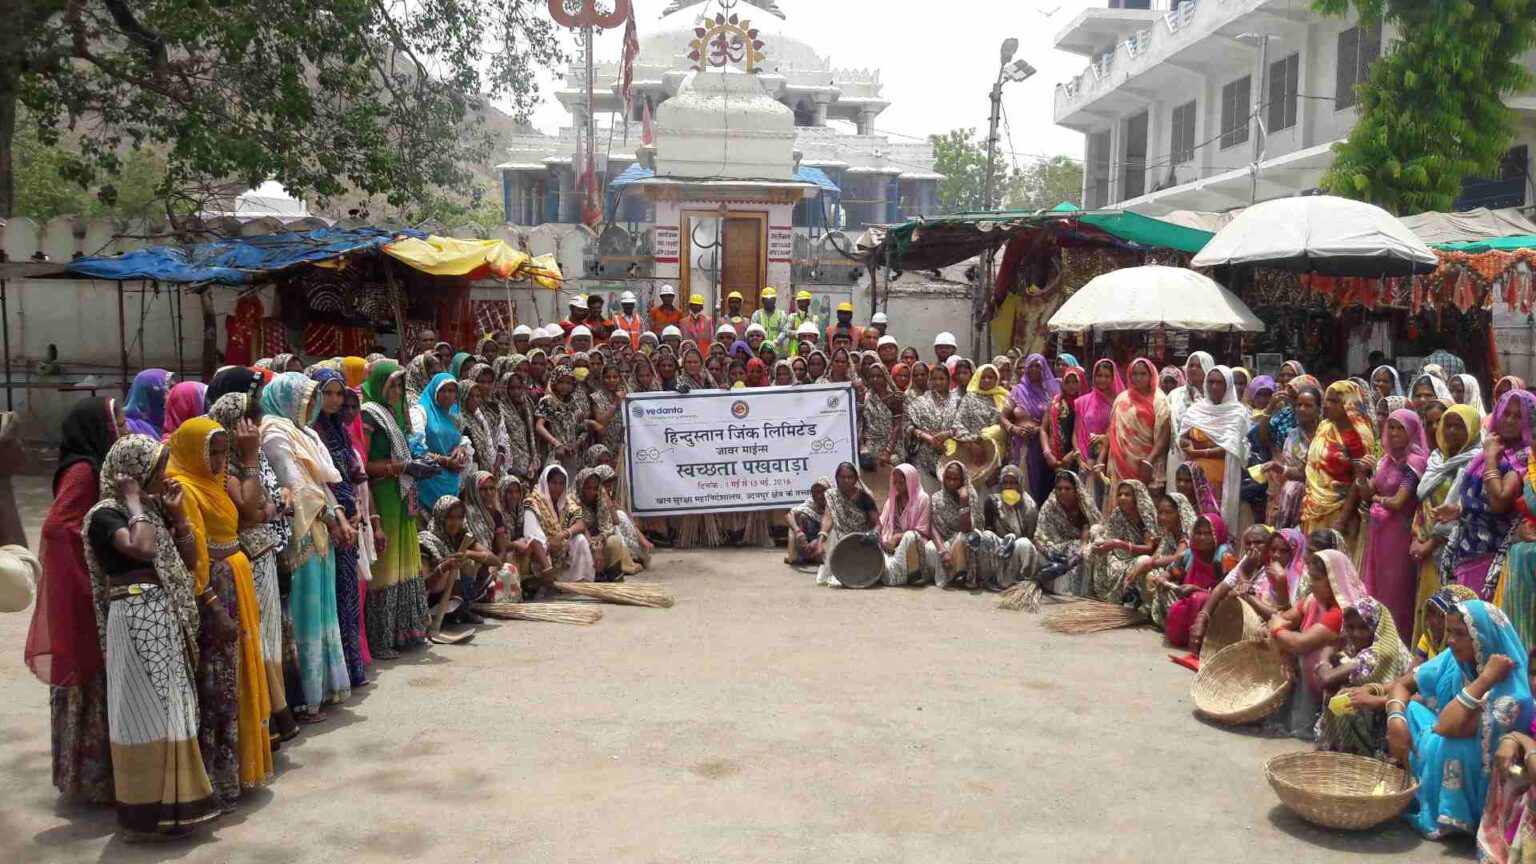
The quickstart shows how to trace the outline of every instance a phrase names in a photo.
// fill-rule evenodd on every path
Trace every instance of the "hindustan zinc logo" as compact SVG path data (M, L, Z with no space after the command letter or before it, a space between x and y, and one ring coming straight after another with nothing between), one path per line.
M742 400L738 400L733 402L730 409L732 417L738 420L744 419L749 415L750 409L748 403Z
M827 404L828 409L837 409L840 405L841 397L837 394L833 394L828 397Z

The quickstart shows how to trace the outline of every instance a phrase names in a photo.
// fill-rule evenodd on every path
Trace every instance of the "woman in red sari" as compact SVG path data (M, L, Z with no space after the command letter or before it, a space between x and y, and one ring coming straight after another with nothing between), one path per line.
M1083 369L1074 366L1064 369L1060 384L1060 392L1052 397L1046 413L1043 433L1045 440L1043 450L1044 458L1052 471L1067 470L1078 472L1081 459L1077 450L1076 437L1077 417L1075 403L1085 388L1085 373Z
M1198 646L1190 643L1191 631L1209 594L1222 580L1234 562L1227 540L1226 526L1220 516L1214 513L1204 513L1197 518L1191 533L1191 545L1182 558L1169 567L1168 574L1180 597L1167 611L1164 629L1166 639L1170 646L1198 651Z
M115 801L107 715L106 675L95 613L91 578L85 562L82 530L85 514L98 502L100 464L125 426L121 405L111 398L88 398L75 403L63 421L59 463L53 479L53 501L42 523L40 553L42 572L25 649L25 661L36 676L50 686L53 781L66 800L107 805Z

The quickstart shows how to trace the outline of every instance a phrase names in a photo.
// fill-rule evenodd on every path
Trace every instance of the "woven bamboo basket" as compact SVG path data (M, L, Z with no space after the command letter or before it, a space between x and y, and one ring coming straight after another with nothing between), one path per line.
M1225 648L1242 641L1258 639L1262 634L1264 623L1249 604L1232 595L1228 594L1221 604L1211 612L1200 653L1202 662L1211 658Z
M1419 783L1401 769L1388 763L1350 754L1319 751L1304 751L1278 755L1267 761L1265 768L1266 778L1282 803L1304 820L1324 827L1342 830L1362 830L1371 828L1399 815L1414 798ZM1378 786L1384 787L1381 794L1374 793Z
M1290 665L1277 651L1266 643L1245 641L1227 647L1209 659L1203 659L1191 689L1191 698L1197 710L1212 721L1228 725L1243 725L1257 722L1277 710L1283 703L1292 685Z

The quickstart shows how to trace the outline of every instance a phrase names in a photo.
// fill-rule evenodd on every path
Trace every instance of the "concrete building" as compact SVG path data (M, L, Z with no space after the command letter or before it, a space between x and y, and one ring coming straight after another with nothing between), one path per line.
M1394 34L1363 29L1353 17L1324 17L1312 11L1307 0L1108 0L1108 7L1085 9L1056 36L1055 47L1089 58L1084 71L1055 87L1054 121L1085 134L1084 206L1118 206L1154 215L1177 210L1220 211L1312 190L1334 159L1333 145L1347 136L1359 117L1355 89ZM1497 177L1467 180L1457 208L1517 206L1534 200L1528 180L1528 145L1536 136L1536 97L1522 95L1505 100L1517 113L1516 136Z

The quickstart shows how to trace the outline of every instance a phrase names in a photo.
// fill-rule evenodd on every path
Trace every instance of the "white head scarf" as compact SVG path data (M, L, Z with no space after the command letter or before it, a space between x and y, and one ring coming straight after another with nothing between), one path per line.
M1462 381L1464 388L1464 398L1461 404L1468 404L1476 410L1481 420L1487 414L1479 383L1473 375L1466 374L1454 376Z
M1389 365L1384 364L1373 369L1370 374L1368 382L1371 386L1373 397L1375 387L1374 378L1378 372L1385 371L1392 377L1392 392L1387 396L1404 396L1399 374L1395 368Z
M1203 400L1204 376L1208 374L1215 365L1214 358L1206 351L1196 351L1189 354L1183 367L1187 380L1185 386L1177 388L1168 395L1170 426L1176 437L1179 433L1180 419L1189 406ZM1165 476L1172 478L1183 460L1178 447L1173 445L1169 450ZM1189 363L1199 360L1203 372L1197 378L1191 378L1188 374Z
M1226 453L1221 499L1222 518L1233 526L1239 526L1241 477L1244 473L1248 450L1247 436L1250 424L1250 410L1239 401L1234 387L1232 370L1228 366L1218 365L1206 371L1207 376L1213 371L1221 375L1226 383L1226 392L1220 404L1204 399L1188 407L1178 422L1177 429L1180 437L1195 427Z
M1427 383L1432 389L1435 398L1452 399L1452 395L1445 381L1432 374L1425 373L1420 375L1412 381L1408 395L1411 399L1413 392L1422 383Z

